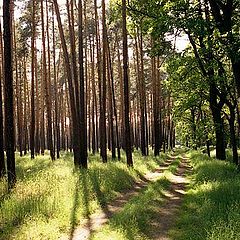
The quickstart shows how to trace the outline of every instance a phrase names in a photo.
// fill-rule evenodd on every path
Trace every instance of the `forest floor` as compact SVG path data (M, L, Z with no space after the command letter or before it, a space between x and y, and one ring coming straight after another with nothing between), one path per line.
M183 149L176 149L174 153L161 153L161 157L154 157L152 152L146 157L142 157L140 151L134 151L134 168L127 168L124 155L120 161L109 160L108 164L102 164L99 155L89 155L89 169L76 171L73 163L71 154L62 152L61 159L51 162L48 152L45 156L38 156L32 161L29 154L23 157L17 156L16 167L18 180L14 189L8 193L6 189L6 180L0 180L0 240L24 240L28 239L37 240L67 240L89 239L94 240L143 240L165 239L178 240L240 240L240 175L238 169L232 162L229 153L227 161L217 161L215 157L210 158L200 151L187 151Z
M125 205L133 198L138 198L138 195L143 195L148 189L149 184L153 183L162 178L165 178L166 171L171 171L172 173L168 179L170 180L170 184L167 189L163 194L163 203L162 201L156 205L155 202L155 213L151 219L149 229L147 234L150 239L154 239L165 240L169 239L168 234L169 231L173 226L177 217L177 213L182 203L183 197L185 193L186 186L189 182L186 176L187 172L191 171L191 167L189 165L189 159L185 157L170 156L170 158L153 171L146 174L142 177L140 181L135 182L132 188L122 192L116 199L109 203L103 203L101 212L93 214L82 222L81 226L72 229L70 238L60 238L63 240L67 239L74 240L93 239L91 238L101 239L101 236L98 237L98 232L101 232L101 227L108 224L112 217L122 211L123 211Z

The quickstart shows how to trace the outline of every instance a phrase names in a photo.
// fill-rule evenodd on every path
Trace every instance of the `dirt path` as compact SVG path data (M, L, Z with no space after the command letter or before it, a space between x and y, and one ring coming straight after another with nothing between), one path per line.
M74 229L73 230L70 237L64 237L60 240L78 240L89 239L91 235L101 227L108 222L112 215L118 213L129 200L133 197L139 194L139 191L147 186L149 182L155 181L156 180L163 175L164 172L175 159L173 156L171 159L167 160L153 172L147 174L139 181L134 184L132 188L123 192L115 199L110 203L103 207L102 208L101 212L96 213L89 216L89 218L81 222L81 226ZM167 193L166 200L164 206L160 210L159 215L159 219L152 222L152 226L154 231L150 233L153 239L167 239L167 232L172 224L173 219L178 207L181 203L184 192L186 181L182 176L186 170L187 166L186 159L183 159L181 164L177 172L171 180L172 184L168 194Z
M171 186L167 193L165 201L163 205L159 207L159 212L156 217L152 220L151 225L152 226L149 238L156 240L170 240L168 233L170 229L174 226L179 208L181 206L187 185L189 182L186 177L186 173L192 170L189 166L187 158L181 158L181 162L179 167L177 171L171 179Z

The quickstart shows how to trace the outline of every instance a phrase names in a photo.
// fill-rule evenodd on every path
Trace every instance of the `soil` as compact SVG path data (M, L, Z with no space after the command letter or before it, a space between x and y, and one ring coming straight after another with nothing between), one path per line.
M175 159L175 157L172 157L166 161L153 172L151 172L142 177L140 181L134 183L132 188L122 192L121 194L110 203L104 206L101 211L91 215L86 219L81 222L81 226L75 228L72 232L70 237L63 237L59 240L84 240L89 239L91 235L101 227L108 222L112 215L118 213L129 200L133 197L139 194L140 190L147 187L148 183L157 180ZM165 200L163 204L159 209L157 216L154 216L151 223L151 231L149 234L150 239L166 240L170 239L168 236L168 231L173 227L177 212L179 207L181 206L186 187L188 182L185 176L186 172L190 170L187 158L182 158L180 165L177 171L171 179L171 185L169 190L165 195Z
M149 234L150 239L159 240L170 240L170 237L168 235L169 230L173 227L177 218L178 211L182 203L186 188L189 182L186 177L186 173L192 170L189 166L187 158L182 158L180 165L177 171L171 179L171 187L165 195L165 201L163 205L159 209L158 214L154 218L151 223L151 231Z

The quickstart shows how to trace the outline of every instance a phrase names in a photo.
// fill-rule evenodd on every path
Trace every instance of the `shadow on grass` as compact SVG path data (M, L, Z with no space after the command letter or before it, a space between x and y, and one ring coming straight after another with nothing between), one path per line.
M37 174L43 170L47 169L51 167L53 163L49 161L47 164L44 160L43 162L37 161L37 162L33 164L33 165L29 167L30 166L17 165L16 168L16 172L18 180L22 180L32 178L34 178L36 175ZM33 160L28 160L31 161L35 161Z
M78 179L76 183L75 189L73 206L71 214L71 220L70 239L73 239L74 237L75 230L79 223L77 214L80 207L83 207L84 216L87 220L86 226L89 231L91 232L92 226L91 228L90 211L89 207L90 201L89 195L90 197L89 190L87 185L88 174L87 170L79 170L78 173Z
M124 238L127 239L132 240L143 237L144 238L148 237L149 230L152 217L158 213L158 207L163 203L164 195L163 191L169 188L170 182L166 178L162 178L154 182L149 184L147 188L142 189L142 190L138 196L132 198L124 207L120 212L114 215L110 221L109 225L112 230L120 231L124 234Z
M13 239L12 237L12 233L23 224L23 223L25 219L30 213L32 217L39 215L49 216L52 214L51 213L48 208L45 207L44 198L45 200L45 193L41 191L41 194L26 197L26 198L19 200L11 199L11 193L6 197L3 199L5 200L0 203L0 211L1 215L0 220L0 239Z
M91 236L95 230L96 221L105 221L104 217L101 219L95 219L91 217L91 213L90 208L92 202L96 201L99 205L103 212L106 219L112 216L112 212L108 209L108 202L113 199L116 194L116 192L120 192L125 189L131 186L134 182L134 178L131 174L127 169L122 168L110 163L108 163L112 166L102 165L98 166L98 165L92 167L91 169L78 171L78 180L76 183L74 197L74 201L72 210L71 215L71 220L70 239L74 239L74 235L78 234L78 229L81 233L85 232L84 235ZM78 212L82 209L83 211L83 216L82 216L85 220L81 228L77 229L79 222Z

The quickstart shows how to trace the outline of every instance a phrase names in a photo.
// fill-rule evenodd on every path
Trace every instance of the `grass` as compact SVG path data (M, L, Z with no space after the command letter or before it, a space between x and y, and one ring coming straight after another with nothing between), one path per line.
M170 185L170 181L164 176L159 179L155 182L149 184L147 188L143 190L138 196L132 198L124 207L120 212L116 214L111 218L109 223L102 228L99 232L95 233L91 240L111 239L118 240L122 240L127 239L131 240L144 239L150 239L149 237L150 229L152 228L151 223L152 219L156 216L159 211L159 206L161 206L164 200L164 194Z
M17 183L15 188L11 192L7 193L6 188L6 183L4 180L0 181L0 239L8 240L16 239L20 240L25 239L58 239L61 237L68 236L79 223L88 215L100 209L102 204L108 202L118 195L118 193L125 189L131 188L134 182L140 178L143 174L156 168L168 156L162 155L161 159L153 156L142 158L140 152L136 151L134 153L135 169L127 168L125 161L110 161L106 164L101 164L99 156L89 156L89 170L75 171L73 166L72 155L68 153L62 153L61 159L54 162L51 161L48 153L44 156L38 156L32 161L29 155L20 158L17 154L16 159Z
M132 198L123 208L119 213L114 214L107 225L106 225L91 237L91 240L99 240L103 239L110 240L139 240L143 240L152 239L151 237L152 233L156 230L154 226L154 220L155 222L159 221L159 212L162 205L166 197L165 193L166 194L169 188L171 183L170 179L172 175L176 172L180 162L178 158L171 163L160 178L153 182L150 182L147 187L141 190L140 194Z
M193 239L196 240L202 240L206 239L211 240L235 240L240 239L240 188L240 175L235 166L228 161L221 161L214 159L195 151L188 153L194 169L194 174L188 191L185 198L183 206L179 214L179 218L175 227L170 233L172 239L183 240Z

